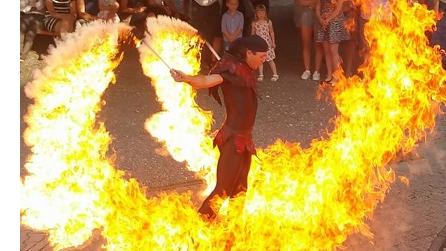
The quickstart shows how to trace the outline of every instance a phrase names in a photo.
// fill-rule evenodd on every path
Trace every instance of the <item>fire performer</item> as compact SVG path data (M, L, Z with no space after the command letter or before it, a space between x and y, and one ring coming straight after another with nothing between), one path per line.
M236 39L228 51L216 64L209 75L189 75L177 70L172 70L171 74L175 81L187 83L197 89L210 88L210 94L222 105L217 89L221 87L226 111L226 120L214 139L214 147L218 146L220 153L217 168L217 184L213 191L205 200L199 210L201 214L211 219L217 215L211 208L210 203L215 196L228 196L233 197L247 189L247 179L251 161L251 157L255 152L255 147L252 140L252 132L256 116L257 106L256 80L254 71L265 61L268 48L267 44L260 36L255 35Z

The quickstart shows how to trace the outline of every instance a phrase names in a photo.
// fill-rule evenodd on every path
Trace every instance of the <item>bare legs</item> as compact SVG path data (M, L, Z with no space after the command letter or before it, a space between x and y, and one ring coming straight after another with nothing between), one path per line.
M346 41L345 42L344 54L345 58L344 67L346 77L349 77L353 75L353 60L354 54L356 50L356 43L354 40L353 35L352 38L350 40Z
M279 77L278 76L276 65L274 61L275 60L269 60L271 61L267 61L270 67L273 74L272 79L270 80L274 82L277 81ZM263 81L264 71L264 69L263 64L259 66L259 72L258 81Z
M275 60L270 60L272 61L268 61L268 63L273 73L273 75L278 75L276 65L274 61Z
M315 72L313 75L313 80L317 80L318 81L320 77L320 69L322 61L324 55L323 52L323 48L321 44L319 43L315 43L316 50L315 57ZM315 73L317 73L319 75L318 78L315 78Z
M324 50L325 59L327 70L327 76L325 80L326 81L327 81L331 80L333 72L333 59L331 53L330 44L328 41L324 41L323 43L322 41L323 52Z
M303 49L303 58L305 70L311 71L310 70L311 60L311 50L313 38L312 40L313 30L313 28L311 27L306 27L304 26L300 28L301 33L301 37Z
M330 43L327 41L323 41L322 44L325 55L325 59L327 68L327 76L325 80L326 81L331 81L332 79L333 72L334 72L340 67L341 61L338 50L339 50L339 43Z
M301 78L305 80L309 78L311 74L310 67L311 69L311 54L313 43L313 34L314 30L312 26L302 26L300 29L302 44L303 50L302 50L304 65L305 70L301 77ZM315 70L313 74L313 80L320 80L320 68L323 56L323 51L322 47L319 43L315 43Z

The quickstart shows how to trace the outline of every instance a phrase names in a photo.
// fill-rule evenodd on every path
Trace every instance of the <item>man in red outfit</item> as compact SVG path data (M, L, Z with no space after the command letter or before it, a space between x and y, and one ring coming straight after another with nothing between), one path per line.
M229 50L211 71L210 75L200 75L190 76L176 70L171 70L172 77L179 82L186 82L196 89L209 88L212 95L221 105L218 88L222 89L224 102L227 114L225 121L214 140L214 145L218 146L220 153L217 168L217 183L215 188L203 203L198 212L210 218L214 218L216 214L210 206L210 201L216 196L228 196L232 197L247 189L247 179L251 162L251 157L255 152L255 147L252 140L252 132L255 120L257 108L257 100L255 70L265 61L268 46L264 40L258 36L243 37L233 42Z

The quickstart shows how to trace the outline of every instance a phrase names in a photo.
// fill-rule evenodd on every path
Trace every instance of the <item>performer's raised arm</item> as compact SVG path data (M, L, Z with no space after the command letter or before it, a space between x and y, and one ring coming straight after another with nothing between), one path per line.
M200 89L213 87L223 82L223 78L220 74L200 75L188 75L178 70L171 70L171 74L174 80L178 82L185 82L189 84L196 89Z

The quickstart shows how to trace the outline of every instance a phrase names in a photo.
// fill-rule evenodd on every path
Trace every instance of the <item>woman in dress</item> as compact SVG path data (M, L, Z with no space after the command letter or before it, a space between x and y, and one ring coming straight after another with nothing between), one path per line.
M343 4L346 0L318 0L316 6L316 15L318 22L317 32L315 34L315 40L317 43L321 43L324 51L327 70L327 75L324 81L327 83L333 84L334 82L332 74L340 67L341 61L339 54L339 43L342 41L349 40L350 36L345 26L345 17L342 10Z

